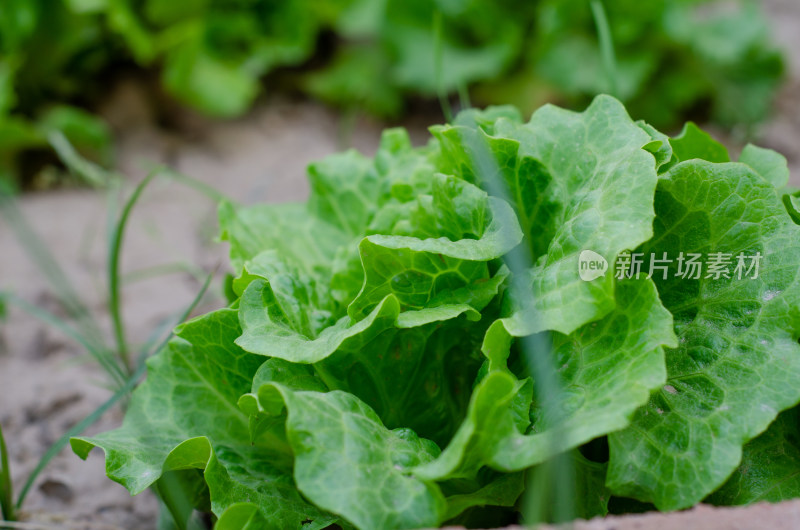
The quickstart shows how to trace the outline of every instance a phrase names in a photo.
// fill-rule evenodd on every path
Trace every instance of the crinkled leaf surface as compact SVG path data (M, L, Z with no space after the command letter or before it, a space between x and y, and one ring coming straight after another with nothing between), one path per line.
M800 346L797 341L800 330L800 289L797 264L800 260L800 230L787 215L773 186L743 164L714 164L703 161L688 161L675 166L660 180L656 201L655 238L642 247L643 253L674 259L664 280L661 273L654 276L664 305L673 313L680 346L666 353L668 381L637 414L632 427L610 435L611 456L608 483L615 494L652 502L661 509L680 509L694 504L719 487L740 463L742 445L763 431L780 411L800 401ZM699 279L677 277L679 253L730 254L729 276L716 279L704 268ZM736 274L737 256L753 256L761 254L758 276Z
M408 138L405 134L386 133L372 169L363 170L365 165L353 154L331 159L311 170L317 180L332 178L334 183L350 174L355 180L372 178L369 174L386 174L393 185L389 194L397 196L389 207L402 214L387 224L390 235L367 236L359 246L363 270L361 294L349 305L347 317L331 299L323 270L308 271L295 264L295 254L274 250L264 251L244 263L243 274L233 282L234 292L242 292L239 315L243 333L235 342L247 351L296 363L311 364L328 387L353 393L376 410L388 427L407 426L436 441L446 441L463 416L480 359L477 346L490 319L462 333L464 322L480 320L482 311L501 291L509 271L503 266L492 276L489 261L500 257L518 244L521 236L514 213L504 201L490 197L474 185L443 175L428 175L429 182L417 190L415 200L403 202L404 195L417 178L394 167L395 161L410 156ZM339 226L352 232L368 221L372 213L360 213L354 219L338 216L323 196L337 187L331 184L314 187L310 208L337 217ZM273 228L261 222L259 236L270 246ZM236 223L245 223L240 214Z
M312 189L308 207L309 211L321 218L329 220L344 232L354 236L363 233L377 206L382 184L377 175L370 173L371 161L353 149L343 153L332 155L318 162L310 164L308 168L309 181Z
M229 203L221 203L219 212L221 239L230 242L230 260L235 271L240 271L245 262L266 250L275 250L285 259L309 275L319 275L321 271L327 271L339 247L350 242L347 234L335 226L309 213L305 205L292 203L273 205L261 205L238 209Z
M292 470L275 463L275 456L258 448L242 446L232 448L223 446L217 449L210 458L205 473L206 480L209 485L213 513L222 514L230 507L246 500L257 508L262 521L260 528L280 530L289 527L299 528L305 520L314 521L309 525L302 525L302 528L324 528L335 522L337 517L327 514L309 505L298 493L292 475Z
M314 337L270 319L274 304L269 286L264 280L253 281L242 296L240 314L244 333L236 342L247 350L296 363L314 364L323 381L331 388L351 392L375 409L390 427L407 426L437 441L445 439L456 427L465 410L471 384L480 362L476 353L482 332L489 323L474 325L464 333L465 322L476 318L498 292L508 273L502 270L495 277L466 288L454 290L439 304L416 311L401 312L395 296L389 295L364 319L353 324L346 316Z
M420 196L415 206L401 222L394 225L391 233L400 235L372 235L361 241L359 251L364 273L364 281L361 291L347 309L353 319L360 319L388 294L395 294L403 310L423 308L448 291L456 290L473 283L486 281L489 273L486 262L500 257L512 249L521 241L522 237L516 217L507 203L492 197L470 183L442 175L432 175L432 193Z
M74 451L84 459L93 446L101 448L106 453L106 468L108 476L123 485L134 495L152 485L166 470L207 469L206 478L211 494L212 507L218 516L231 503L242 501L229 491L251 491L260 499L259 508L270 522L268 528L298 527L305 519L331 518L302 499L292 483L290 467L275 465L276 458L251 447L249 434L248 417L237 408L238 396L249 391L253 377L264 358L243 351L232 342L240 332L235 310L223 309L206 315L181 326L167 348L148 362L149 377L135 392L121 428L90 438L72 438L71 444Z
M252 282L258 282L251 292L259 292L263 299L263 309L266 313L265 318L273 325L287 332L295 332L310 337L315 337L320 331L334 322L337 305L331 300L329 290L323 281L318 281L298 267L275 250L266 250L245 263L240 276L234 279L232 285L234 292L242 298ZM242 299L239 305L246 301Z
M388 430L373 410L351 394L338 391L326 393L291 390L273 383L258 392L262 406L267 410L280 411L276 401L283 401L287 412L286 431L295 456L294 476L298 489L316 505L340 515L359 528L414 528L439 525L445 513L447 504L437 485L413 477L410 472L411 467L434 459L440 449L433 442L420 438L410 429Z
M454 172L469 180L481 182L512 203L529 242L532 256L537 260L527 279L531 292L519 303L523 306L505 323L512 335L521 336L545 330L554 330L568 334L582 325L605 315L614 308L614 287L610 274L591 282L583 282L578 275L578 256L582 250L593 250L611 263L621 251L638 246L652 235L651 223L654 217L652 203L657 177L653 155L641 148L652 142L652 138L629 118L621 104L612 98L600 96L581 114L547 106L537 111L526 125L499 118L490 131L462 126L433 128L433 132L442 142L443 156Z
M527 428L529 410L522 409L523 421L514 398L521 393L526 398L521 402L530 404L531 388L516 379L505 366L510 340L501 321L495 322L487 333L482 350L490 361L489 372L478 384L473 392L467 417L450 443L437 460L415 470L419 476L437 480L456 477L472 477L483 464L504 471L520 470L542 462L552 456L576 447L594 438L625 427L636 408L647 402L650 391L663 385L666 377L663 358L663 346L676 346L669 313L660 305L653 283L644 279L620 282L617 286L617 308L598 322L586 325L570 335L555 334L553 353L564 395L557 409L543 411L534 406L530 412L531 428Z

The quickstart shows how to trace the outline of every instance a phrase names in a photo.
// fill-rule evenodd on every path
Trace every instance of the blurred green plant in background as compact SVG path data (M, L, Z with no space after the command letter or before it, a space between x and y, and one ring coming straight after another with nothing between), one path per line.
M482 104L513 103L528 113L547 101L580 108L598 93L611 93L625 102L632 114L666 129L688 118L749 127L766 118L784 66L781 56L768 41L768 26L756 3L745 0L726 4L724 9L710 0L620 0L606 3L607 27L616 59L610 76L598 34L597 13L589 0L315 0L5 0L0 15L0 174L12 182L22 169L30 173L43 159L21 154L48 149L48 136L58 130L84 156L107 165L111 154L108 128L96 117L82 109L91 109L108 88L103 80L122 63L158 73L163 90L178 102L210 116L231 117L245 113L262 90L265 75L275 74L269 84L300 91L330 104L391 119L401 116L409 98L435 98L458 92Z

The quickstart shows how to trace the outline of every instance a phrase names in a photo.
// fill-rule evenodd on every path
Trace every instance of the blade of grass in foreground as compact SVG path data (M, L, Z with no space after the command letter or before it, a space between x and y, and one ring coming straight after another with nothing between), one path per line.
M605 71L609 85L609 94L618 98L618 87L616 71L616 60L614 46L610 28L602 0L591 0L591 8L597 31L601 50L601 55L603 67Z
M124 368L129 374L132 370L122 317L120 285L120 268L119 264L124 233L132 209L147 186L160 171L156 170L151 172L138 184L130 198L126 202L124 207L111 235L109 246L110 253L108 263L109 299L109 311L112 318L112 322L119 358Z
M522 511L525 524L545 523L551 518L557 522L570 521L575 518L575 506L572 461L568 458L557 457L551 461L536 467L528 473L528 493L522 501ZM545 332L518 338L526 373L536 382L534 395L545 415L555 418L563 414L565 395L554 363L550 337ZM500 177L502 172L490 149L488 142L483 135L477 134L463 139L471 144L472 164L480 174L488 193L512 203L510 189ZM524 271L529 270L535 262L528 246L523 244L510 251L503 259L512 273L509 289L522 304L529 303L532 296L530 289L526 288ZM554 446L553 454L559 453ZM470 126L477 129L477 123Z
M212 186L194 177L182 173L172 168L155 164L147 164L144 166L148 173L158 172L171 180L184 185L200 193L210 199L216 204L224 201L235 202L230 198Z
M15 511L13 501L12 483L6 444L3 436L2 427L0 425L0 511L1 519L11 521L15 520Z
M115 384L120 385L124 384L126 377L119 365L115 363L109 350L94 343L83 333L69 325L62 319L53 314L30 303L10 293L3 293L2 298L6 301L15 305L35 318L59 331L85 348L89 353L113 379Z
M443 56L444 52L443 43L442 14L437 9L434 14L432 26L433 26L434 44L434 58L436 78L437 94L441 108L447 123L452 123L453 118L453 114L448 95L444 87L441 74L442 70Z
M109 171L94 163L82 157L64 134L60 131L53 131L48 134L48 141L56 152L60 159L72 173L80 178L87 183L95 187L105 187L115 180L120 180L121 176L113 171Z

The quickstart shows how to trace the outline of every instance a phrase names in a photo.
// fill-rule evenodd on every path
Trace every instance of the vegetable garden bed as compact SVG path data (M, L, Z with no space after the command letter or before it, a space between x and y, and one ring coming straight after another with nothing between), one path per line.
M213 312L181 327L181 337L151 362L151 376L137 393L122 431L92 438L109 450L110 475L135 490L147 484L129 482L160 475L156 488L173 479L191 489L204 483L212 490L189 499L234 527L245 519L258 528L277 513L263 498L272 478L298 489L278 489L295 500L296 517L341 521L367 528L389 519L399 526L445 523L460 508L474 506L461 520L472 524L499 525L518 510L530 518L560 519L561 493L531 495L537 483L554 484L571 475L577 494L568 518L651 507L621 503L620 498L634 498L668 510L703 502L733 504L792 497L797 461L791 391L791 350L797 348L791 272L770 264L790 262L800 201L785 189L785 162L776 154L750 146L730 165L726 149L690 126L670 141L652 129L628 120L613 101L601 98L582 115L545 108L526 126L508 109L462 114L453 125L434 129L436 140L428 148L413 148L400 131L386 132L374 160L348 151L312 165L310 202L305 206L243 208L231 200L222 207L223 236L231 239L234 279L226 285L230 309ZM327 444L304 445L302 421L319 422L318 407L296 406L320 391L358 403L351 415L374 420L376 440L405 447L407 459L397 463L388 450L387 477L409 487L424 485L431 512L394 509L398 489L385 491L386 506L362 510L379 485L354 500L341 490L332 498L312 486L326 466L303 466L303 458L324 462L343 460L314 453ZM193 354L205 363L221 351L211 347L204 325L234 330L223 342L219 365L226 367L231 353L251 362L248 385L215 368L203 379L216 391L186 398L207 405L222 395L230 397L228 410L254 414L243 432L201 423L174 399L163 409L148 409L148 396L176 396L157 385L193 386L191 373L176 380L157 376ZM387 353L435 350L457 337L470 362L452 363L457 353L444 347L440 369L414 385L416 392L380 387L370 365L350 345L362 341ZM677 258L642 282L616 277L621 254L640 251L658 255L668 253L730 254L729 273L736 278L739 257L747 261L736 279L710 276L681 284ZM798 518L792 503L710 515L706 508L676 515L587 522L589 528L629 524L666 525L749 524L746 513L791 524ZM77 503L79 465L72 459L39 482L31 498L64 507ZM53 408L32 404L23 409L28 418L57 418L87 396L79 384L76 394L53 395ZM599 388L583 363L590 356L630 364L619 372L603 372ZM557 285L570 291L548 306L548 287L518 279L541 277L550 265ZM264 455L271 466L286 456L288 464L254 484L253 455ZM498 198L509 203L530 256L509 252L517 236ZM631 428L649 432L653 446L620 451ZM449 423L430 399L448 385L454 390ZM12 362L0 358L0 381L12 382L20 338L11 341ZM618 189L603 189L605 167L626 165L610 182L629 181ZM427 295L416 291L428 265L438 269ZM34 426L1 409L3 423L33 432ZM558 364L536 366L530 351L551 351ZM407 383L420 373L389 364L386 370ZM362 462L335 470L337 479L369 468ZM655 198L651 212L634 198L650 187ZM251 179L248 192L231 192L249 200L266 191ZM649 223L629 221L637 215L655 220L653 233L632 234ZM621 148L620 129L646 142ZM675 462L676 481L650 459ZM484 524L473 518L484 503L508 506L487 510ZM712 372L680 373L689 361ZM518 414L518 404L532 403L527 421ZM656 179L650 179L642 154L653 161ZM302 198L303 184L295 184L287 198ZM254 354L272 358L258 372ZM484 271L471 270L458 262L484 263ZM277 171L299 175L301 162ZM655 284L649 312L644 291ZM171 414L173 420L156 430L152 426ZM373 151L369 134L356 140ZM613 152L608 164L597 162L603 152ZM638 318L650 319L638 330L630 324ZM213 259L204 258L201 269L214 269ZM207 311L225 304L220 299L204 306ZM632 414L652 390L649 404ZM12 446L12 462L25 456ZM602 237L575 242L593 231ZM639 358L628 354L654 346ZM210 253L207 242L193 253ZM751 269L757 253L763 268ZM741 466L735 453L744 442ZM725 299L724 291L747 294ZM518 185L523 174L533 188ZM297 228L322 221L311 231ZM722 348L720 336L736 346ZM779 356L780 369L767 368ZM81 455L89 447L75 440ZM428 520L404 520L409 513ZM567 465L555 455L569 453Z

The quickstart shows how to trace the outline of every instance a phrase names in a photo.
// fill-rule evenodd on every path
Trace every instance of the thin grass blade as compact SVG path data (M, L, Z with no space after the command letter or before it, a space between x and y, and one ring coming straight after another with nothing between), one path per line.
M601 50L601 56L603 67L607 77L610 95L618 97L618 90L616 60L614 45L609 23L602 0L591 0L591 8L597 31Z
M230 198L215 188L198 179L182 173L172 168L158 165L147 165L148 173L159 173L170 179L182 184L204 195L210 199L215 203L219 203L224 201L233 202Z
M0 515L2 515L2 520L12 521L16 519L15 509L13 502L13 497L12 482L7 449L3 435L2 426L0 426Z
M130 373L132 369L131 367L122 315L120 280L120 258L124 233L131 211L146 187L160 172L154 171L139 183L125 205L111 235L109 246L108 275L109 291L109 309L112 319L112 324L116 343L117 353L126 371Z
M434 12L433 23L434 49L434 66L437 91L439 103L447 123L451 123L453 119L453 114L448 95L444 87L442 77L442 71L444 58L442 16L441 11L437 10Z
M120 385L124 384L126 377L119 366L113 359L112 352L103 345L99 346L90 340L82 333L57 316L48 311L38 307L10 293L3 293L2 298L6 301L18 307L35 318L59 331L85 348L91 356L112 378L115 384Z
M74 174L90 185L96 187L104 187L114 180L119 179L120 175L112 171L109 171L81 156L72 144L61 131L56 130L49 133L47 137L48 141L56 152L60 159L69 169Z

